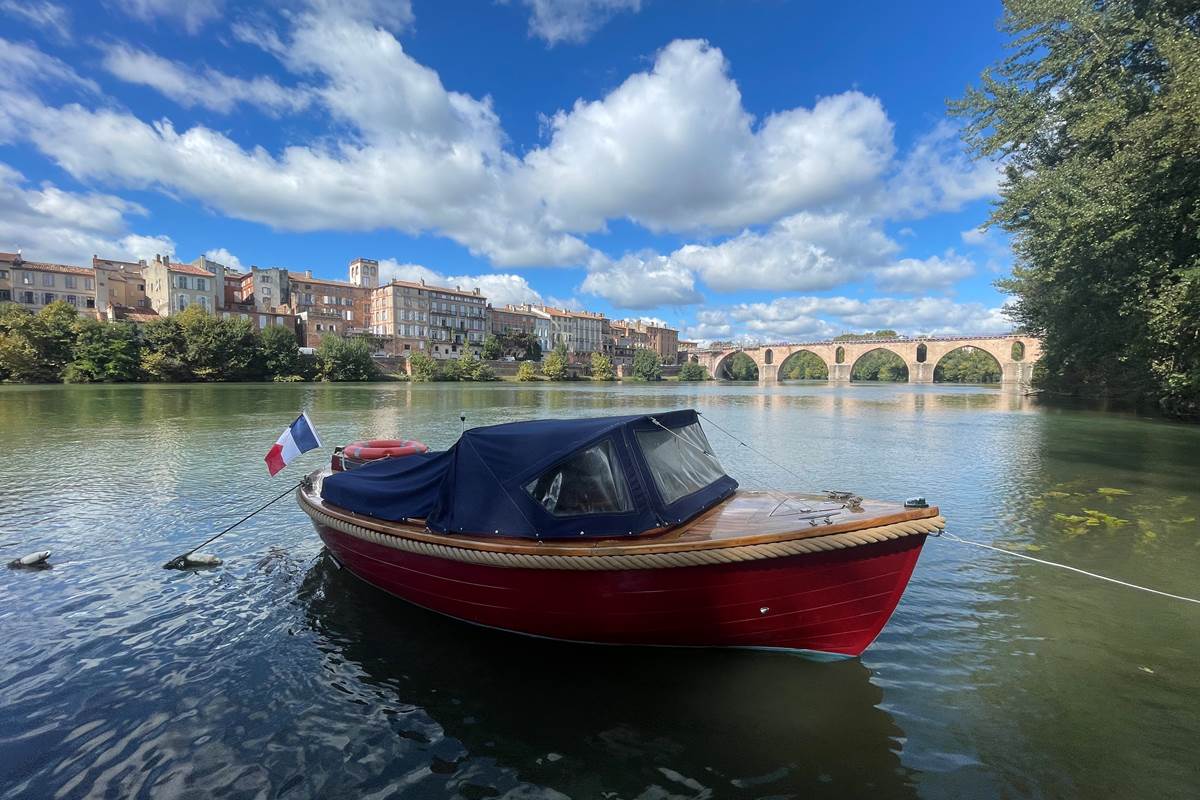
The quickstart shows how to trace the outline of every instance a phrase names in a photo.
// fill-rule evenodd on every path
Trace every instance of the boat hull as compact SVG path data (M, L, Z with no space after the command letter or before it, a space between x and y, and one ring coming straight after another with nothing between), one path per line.
M319 535L341 565L369 584L421 607L464 621L523 634L577 642L629 645L770 648L857 657L876 637L893 612L911 576L926 536L922 534L836 550L730 563L655 569L569 570L490 566L402 551L346 534L314 520Z

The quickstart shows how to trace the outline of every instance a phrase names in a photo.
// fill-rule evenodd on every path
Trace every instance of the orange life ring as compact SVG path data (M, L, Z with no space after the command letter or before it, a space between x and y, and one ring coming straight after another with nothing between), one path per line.
M371 440L355 442L346 446L343 450L344 455L353 459L367 461L391 457L400 457L428 452L429 448L424 444L416 440Z

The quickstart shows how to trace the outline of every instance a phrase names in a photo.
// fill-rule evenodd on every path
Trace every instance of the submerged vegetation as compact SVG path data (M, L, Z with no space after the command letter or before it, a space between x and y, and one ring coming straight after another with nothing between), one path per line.
M1016 261L1012 276L998 285L1015 296L1011 315L1021 327L1042 337L1043 361L1037 383L1054 392L1156 402L1165 412L1200 417L1200 137L1200 16L1193 1L1157 0L1064 3L1059 0L1007 0L1003 28L1012 38L1011 56L984 74L980 85L951 107L967 121L966 138L978 156L1004 160L1004 180L991 223L1010 233Z

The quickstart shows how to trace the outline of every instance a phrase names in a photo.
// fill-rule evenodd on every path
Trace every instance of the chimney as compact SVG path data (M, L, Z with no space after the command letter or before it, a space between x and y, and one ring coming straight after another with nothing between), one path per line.
M313 275L312 271L313 270L309 269L305 271L305 277L309 279L312 279Z

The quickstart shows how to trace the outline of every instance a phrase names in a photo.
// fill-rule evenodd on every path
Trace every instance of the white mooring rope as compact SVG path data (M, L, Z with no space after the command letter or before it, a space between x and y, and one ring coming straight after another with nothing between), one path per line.
M1042 564L1060 568L1119 585L1149 593L1196 604L1200 604L1200 599L1178 595L1138 585L1056 562L1038 558L1014 551L958 537L954 535L943 531L939 537L960 543L966 544L990 550Z

